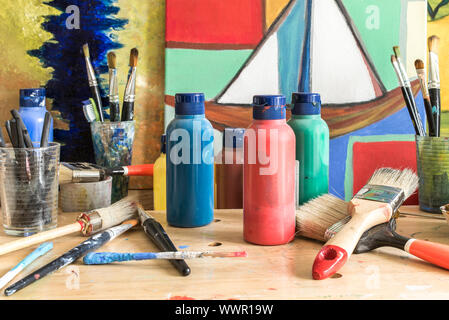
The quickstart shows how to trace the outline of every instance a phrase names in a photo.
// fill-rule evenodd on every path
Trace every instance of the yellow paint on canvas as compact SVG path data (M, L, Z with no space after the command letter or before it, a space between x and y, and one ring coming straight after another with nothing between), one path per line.
M18 108L19 98L19 88L27 88L38 87L45 84L51 77L52 68L43 68L38 58L32 57L26 53L28 50L37 49L46 41L51 38L51 34L45 31L41 28L41 24L44 20L43 16L58 13L59 11L47 5L43 4L41 0L0 0L0 48L0 60L2 63L0 70L0 94L2 105L0 109L0 121L1 123L10 118L9 110L13 108Z
M441 94L441 102L442 110L449 111L449 54L449 15L443 18L432 22L428 22L427 27L427 36L436 35L440 38L439 57L439 70L440 74Z
M265 0L265 21L267 28L268 29L281 12L284 7L288 4L289 0Z
M117 57L119 81L119 92L122 99L127 77L130 50L135 47L139 50L137 72L135 112L135 118L137 127L133 149L133 164L152 163L157 159L160 153L160 137L164 131L163 122L164 98L164 76L165 26L165 0L149 0L136 3L125 0L119 0L116 4L120 9L116 18L129 20L124 29L116 32L119 41L124 47L116 51ZM132 177L131 188L145 188L152 186L152 177Z

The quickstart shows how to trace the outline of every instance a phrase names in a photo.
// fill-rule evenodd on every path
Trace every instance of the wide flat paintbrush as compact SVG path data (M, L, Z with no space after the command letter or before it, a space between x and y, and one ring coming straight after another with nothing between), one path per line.
M102 122L104 121L102 104L101 99L98 83L95 74L95 72L92 66L90 59L89 48L87 43L83 45L83 50L85 58L86 67L87 71L89 86L91 90L92 97L95 101L99 116L99 120Z
M136 83L137 62L138 58L138 50L135 48L133 48L130 53L130 60L129 64L130 68L130 72L126 86L124 95L122 111L121 116L121 121L128 121L133 120L134 116L135 87Z
M104 179L108 176L152 176L154 164L135 165L106 168L94 164L79 162L71 163L63 162L60 164L59 177L59 184L70 183L97 182Z
M108 207L94 210L81 214L74 223L65 226L42 232L17 240L16 240L0 245L0 255L1 255L34 245L46 241L70 234L77 232L80 232L84 235L89 235L96 232L107 229L124 221L136 217L136 201L125 198Z
M107 55L108 66L109 70L109 96L110 118L110 122L115 122L120 121L120 108L119 104L118 83L117 77L116 60L116 56L114 52L109 52Z
M429 92L430 99L433 110L434 118L436 129L436 136L439 137L440 135L441 104L440 93L440 88L439 65L438 51L439 43L439 37L433 35L428 38L429 62L429 80L428 84Z
M438 266L449 269L449 246L437 243L405 237L395 232L396 226L396 218L392 218L390 221L375 226L364 232L360 238L353 252L357 254L368 252L380 247L388 246L397 248ZM347 212L348 203L332 195L324 195L310 201L299 207L296 213L296 224L299 235L324 242L329 240L336 234L349 222L351 217ZM397 211L395 216L399 215Z
M381 168L376 170L368 182L354 197L349 203L348 208L350 214L352 218L333 238L326 242L325 246L321 249L315 259L312 270L312 277L317 280L324 279L332 275L340 269L346 262L349 258L363 233L372 227L390 220L393 214L402 204L418 187L418 176L410 169L399 170L388 168Z
M424 67L424 62L418 58L415 62L415 67L417 74L421 87L421 91L423 96L423 100L425 108L427 121L429 129L429 136L433 136L433 137L437 136L436 129L434 112L433 112L430 100L429 93L427 86L427 82L426 75Z
M401 64L399 64L399 61L395 55L391 55L391 62L398 79L399 84L403 95L410 118L412 121L413 126L415 130L416 135L424 136L425 133L418 110L417 109L413 94L411 92L411 86L407 74L402 74L406 71L401 71Z
M76 260L90 251L97 249L125 232L137 224L138 220L128 220L117 226L112 227L91 237L54 260L23 278L5 289L4 295L9 296L33 283L38 280L72 263Z

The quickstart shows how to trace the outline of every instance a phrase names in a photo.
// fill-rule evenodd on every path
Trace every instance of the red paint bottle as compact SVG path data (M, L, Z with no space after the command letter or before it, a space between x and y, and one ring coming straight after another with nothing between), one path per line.
M262 95L253 97L253 124L246 130L244 140L244 171L243 194L244 239L249 242L261 245L278 245L287 243L294 239L295 231L295 136L293 131L286 121L286 98L281 95Z
M245 129L239 128L226 128L223 132L223 149L217 154L216 161L216 172L217 194L217 209L235 209L243 207L243 140Z

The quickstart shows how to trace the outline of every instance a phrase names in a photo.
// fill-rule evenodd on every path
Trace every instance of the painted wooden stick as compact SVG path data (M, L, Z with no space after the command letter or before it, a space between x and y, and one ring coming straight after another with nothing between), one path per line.
M42 244L35 250L27 256L13 268L4 275L0 280L0 288L2 288L19 273L26 267L32 263L34 261L41 256L42 256L48 252L53 248L53 243L51 242L46 242Z
M70 264L88 252L97 249L106 243L112 240L128 230L137 224L138 220L128 220L119 225L108 229L102 232L96 234L54 260L41 268L33 272L24 278L16 282L4 290L4 295L9 296L33 283L38 280Z
M163 252L127 253L105 252L97 252L88 253L83 259L84 264L90 265L107 264L115 262L119 262L137 260L164 259L172 260L173 259L189 259L209 257L219 257L223 258L228 257L247 257L246 251L236 252L216 252L206 251L202 252L186 251L178 251L174 252Z

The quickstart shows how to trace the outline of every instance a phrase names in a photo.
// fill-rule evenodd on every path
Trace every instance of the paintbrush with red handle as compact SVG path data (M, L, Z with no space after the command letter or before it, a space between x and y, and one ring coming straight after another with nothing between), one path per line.
M393 214L412 193L417 189L418 183L418 177L411 169L399 170L388 168L381 168L376 170L368 182L354 197L349 203L348 208L351 218L349 222L333 237L325 244L316 257L312 269L312 275L314 279L319 280L327 278L335 273L346 263L364 232L376 225L390 221Z

